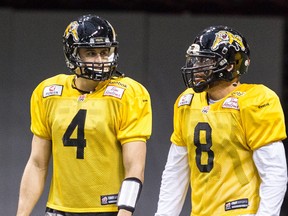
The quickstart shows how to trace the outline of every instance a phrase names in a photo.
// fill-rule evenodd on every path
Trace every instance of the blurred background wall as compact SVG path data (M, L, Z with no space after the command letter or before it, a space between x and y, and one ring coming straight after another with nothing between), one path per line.
M69 73L66 68L62 50L62 35L69 22L81 15L91 13L99 15L109 20L115 28L120 46L119 70L142 83L149 90L152 99L153 113L153 134L148 143L147 163L144 188L134 216L151 216L156 212L161 177L170 144L170 136L172 132L172 126L173 104L178 95L185 89L181 76L180 69L185 61L185 51L199 31L208 26L221 24L230 26L241 32L248 40L251 50L252 63L248 73L243 76L242 82L257 83L262 83L276 91L282 101L286 116L288 91L287 70L287 22L286 18L287 10L286 2L280 0L276 1L261 1L257 0L253 3L241 0L231 1L228 6L223 0L192 1L184 0L148 1L96 1L68 1L62 0L37 3L28 0L14 2L4 0L0 4L0 72L1 76L0 95L0 196L0 215L11 216L16 214L19 186L24 167L29 156L31 139L29 105L31 93L38 83L44 79L60 73ZM33 216L40 216L44 213L48 184L46 190L32 213ZM190 211L190 201L188 196L180 216L188 216ZM281 216L288 216L288 199L287 194L282 208ZM285 140L287 154L287 141Z

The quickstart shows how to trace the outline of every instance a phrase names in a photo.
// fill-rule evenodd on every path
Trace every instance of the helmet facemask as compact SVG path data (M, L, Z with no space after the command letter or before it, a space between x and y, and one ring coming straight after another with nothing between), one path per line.
M80 77L96 81L103 81L109 79L113 74L116 70L117 66L117 60L118 56L117 52L117 48L113 47L109 47L108 50L108 54L106 59L100 62L94 61L95 62L89 61L84 61L80 58L79 53L79 49L82 47L80 46L74 50L73 58L72 63L73 61L76 68L75 74L79 77ZM97 48L99 47L94 47Z
M194 91L198 93L204 91L209 88L209 84L222 77L220 72L225 70L228 62L216 53L211 52L199 51L195 50L195 48L192 44L187 51L186 60L186 64L182 68L182 76L186 87L193 88Z

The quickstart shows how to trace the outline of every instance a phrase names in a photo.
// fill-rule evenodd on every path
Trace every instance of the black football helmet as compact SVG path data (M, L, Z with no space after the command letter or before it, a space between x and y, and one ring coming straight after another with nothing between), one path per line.
M250 50L245 38L238 32L226 26L211 26L199 34L195 39L192 45L188 49L186 53L186 64L181 69L184 82L187 87L192 88L196 92L202 92L209 88L213 82L219 80L232 81L236 76L240 76L248 71L248 67L250 63Z
M110 23L106 20L98 16L94 15L84 15L69 24L66 29L63 36L63 46L66 64L70 71L76 74L77 76L92 80L99 81L107 80L116 72L118 55L118 43L116 40L116 35L114 29ZM95 63L97 62L85 62L80 59L78 51L78 48L109 48L109 57L107 62Z

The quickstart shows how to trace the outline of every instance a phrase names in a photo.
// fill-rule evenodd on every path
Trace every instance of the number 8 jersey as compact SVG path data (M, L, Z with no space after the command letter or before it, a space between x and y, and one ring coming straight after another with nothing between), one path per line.
M191 215L215 215L222 216L227 215L254 214L257 212L259 201L259 192L260 178L252 159L253 150L273 142L285 139L286 137L283 111L278 97L273 91L262 85L246 84L242 84L224 98L211 105L207 104L207 92L194 93L192 89L188 89L179 96L174 106L174 131L171 137L171 142L179 146L186 146L188 151L188 156L190 171L190 177L192 209Z
M59 210L69 212L114 212L118 210L116 205L117 197L124 175L121 145L133 141L146 141L150 137L152 120L150 96L145 88L137 82L127 77L116 77L100 83L95 92L88 94L82 94L72 86L74 75L65 75L61 74L45 80L36 87L31 98L31 116L32 120L31 129L34 134L52 142L53 166L53 173L47 206Z

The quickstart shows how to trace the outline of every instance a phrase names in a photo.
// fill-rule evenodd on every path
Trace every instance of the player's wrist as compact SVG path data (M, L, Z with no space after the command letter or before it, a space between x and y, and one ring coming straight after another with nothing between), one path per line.
M129 212L131 212L131 216L135 210L136 204L140 196L142 189L142 184L141 180L135 177L130 177L125 179L124 179L122 183L118 197L117 205L120 212L122 209Z
M118 215L116 216L132 216L133 213L130 211L123 209L119 209Z

